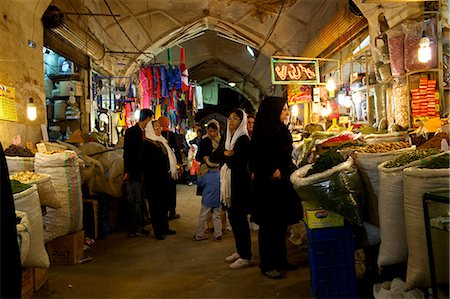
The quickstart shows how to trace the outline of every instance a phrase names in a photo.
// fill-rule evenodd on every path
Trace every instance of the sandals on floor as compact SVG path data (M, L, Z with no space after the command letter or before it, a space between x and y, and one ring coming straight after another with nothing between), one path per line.
M271 270L263 272L262 273L262 274L272 279L280 279L284 278L283 273L282 275L279 271L275 270Z

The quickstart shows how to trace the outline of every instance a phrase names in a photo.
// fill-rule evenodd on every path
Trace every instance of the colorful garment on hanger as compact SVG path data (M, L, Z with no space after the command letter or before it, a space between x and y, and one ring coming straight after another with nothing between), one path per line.
M180 67L181 75L182 86L181 89L184 93L185 92L189 90L189 79L187 67L185 63L185 49L183 48L181 48L181 55L180 53L181 59Z
M147 76L146 77L147 72L145 68L141 68L143 69L140 69L139 76L141 82L142 98L142 103L144 108L148 108L150 106L150 102L149 87Z
M157 99L161 99L162 98L161 93L161 78L160 71L158 66L157 65L154 69L154 75L156 78L156 85L154 90L156 91L156 97Z
M146 76L148 80L148 86L150 99L153 99L154 97L154 90L153 92L154 86L152 85L154 85L152 69L151 67L147 67L146 70Z
M181 71L179 67L177 66L175 66L174 71L174 79L175 85L174 83L175 89L180 90L182 89L181 75Z
M162 65L158 67L160 68L159 69L161 80L161 94L162 98L166 98L169 96L168 91L169 91L168 86L168 82L167 77L168 79L166 67Z
M168 85L168 89L170 92L175 85L175 81L174 70L172 66L173 65L169 65L167 72L167 77L168 77L167 81Z

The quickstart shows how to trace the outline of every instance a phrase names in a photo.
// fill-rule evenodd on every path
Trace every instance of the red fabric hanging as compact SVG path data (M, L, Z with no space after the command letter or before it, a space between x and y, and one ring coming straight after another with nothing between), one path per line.
M189 90L189 83L188 81L189 77L187 68L185 62L185 49L181 47L181 51L180 55L181 57L180 70L182 74L181 76L182 82L182 91L185 92Z
M151 99L155 98L154 91L153 93L154 88L154 84L153 77L152 69L153 68L150 67L146 68L146 75L148 82L149 95Z
M154 74L152 75L156 76L157 81L156 86L156 98L160 99L162 98L161 93L161 77L158 66L154 68Z

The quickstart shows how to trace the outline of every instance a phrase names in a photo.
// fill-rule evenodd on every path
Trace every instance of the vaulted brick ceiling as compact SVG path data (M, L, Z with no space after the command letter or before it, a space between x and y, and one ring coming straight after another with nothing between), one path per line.
M263 93L267 93L271 86L270 79L269 59L271 55L290 56L299 56L335 16L339 12L348 8L348 0L165 0L56 0L51 2L70 18L103 44L106 52L104 57L94 62L113 75L133 75L142 63L167 63L168 59L167 48L172 50L173 63L178 64L180 59L180 46L186 49L186 62L191 78L200 81L212 76L216 76L229 81L248 82ZM246 50L246 44L257 50L261 54L256 59L251 57ZM338 36L346 32L335 32Z

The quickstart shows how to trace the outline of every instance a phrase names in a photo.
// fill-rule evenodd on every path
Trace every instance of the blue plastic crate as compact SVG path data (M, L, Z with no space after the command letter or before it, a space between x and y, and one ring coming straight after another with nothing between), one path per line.
M307 234L310 269L311 284L312 294L314 298L358 298L357 283L354 254L354 246L352 230L349 225L344 227L334 228L312 229L307 228Z

